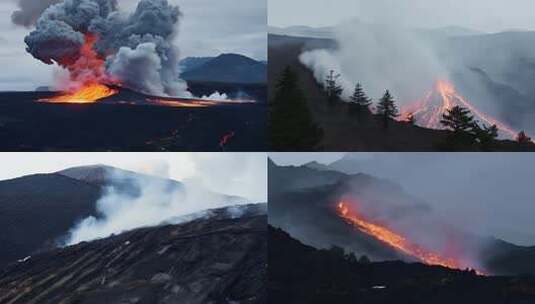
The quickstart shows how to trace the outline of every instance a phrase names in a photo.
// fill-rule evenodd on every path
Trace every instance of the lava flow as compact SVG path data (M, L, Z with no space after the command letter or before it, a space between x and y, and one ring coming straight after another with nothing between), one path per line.
M95 51L94 46L97 41L97 36L86 33L84 43L80 50L79 58L75 60L68 58L63 58L62 63L66 65L70 75L70 83L65 86L68 87L70 86L75 87L59 95L48 98L40 99L39 102L62 103L91 103L96 102L101 99L107 97L117 94L118 90L109 87L102 83L120 83L106 75L105 68L105 60L99 57Z
M350 208L346 202L340 202L337 207L338 214L348 222L362 232L369 235L395 249L407 255L415 258L426 264L433 265L437 265L454 269L462 269L463 267L461 262L454 258L443 256L439 253L428 250L419 245L412 242L402 235L380 224L369 221L359 214ZM476 271L479 275L484 273Z
M243 104L250 104L256 102L252 100L222 100L206 99L184 98L153 98L151 97L146 99L148 103L153 105L170 107L185 108L204 108L214 106L234 105Z
M49 98L40 99L39 102L60 103L93 103L103 98L111 96L117 94L118 90L110 88L108 86L96 83L85 85L79 89L72 92L62 94Z
M444 113L455 106L459 106L470 110L476 119L488 125L496 125L500 131L504 132L508 137L513 138L517 137L518 132L514 130L506 124L484 113L478 109L471 103L459 94L452 83L444 80L439 80L432 91L427 93L424 99L416 102L403 109L404 116L412 115L418 124L426 128L441 129L443 128L440 122Z

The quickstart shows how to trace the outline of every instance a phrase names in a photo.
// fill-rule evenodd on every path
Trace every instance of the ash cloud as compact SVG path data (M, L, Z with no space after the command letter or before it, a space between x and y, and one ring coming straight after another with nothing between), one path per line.
M184 81L180 80L177 67L178 51L173 43L182 14L177 6L169 4L167 0L140 0L133 13L129 14L119 11L115 0L65 0L45 9L37 21L35 29L25 39L28 52L46 64L56 63L65 68L72 69L72 65L83 57L82 46L88 42L90 35L96 37L92 50L96 53L99 59L104 61L109 78L104 81L116 80L133 89L150 94L190 97Z
M50 5L55 4L60 2L62 0L19 0L18 3L19 10L12 13L11 18L14 24L28 27L34 25L39 17Z

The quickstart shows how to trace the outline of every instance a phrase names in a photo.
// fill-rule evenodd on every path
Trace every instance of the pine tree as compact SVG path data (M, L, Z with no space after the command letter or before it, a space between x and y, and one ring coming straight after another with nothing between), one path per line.
M327 93L329 103L332 104L338 102L343 91L343 88L337 83L337 79L341 76L338 74L335 75L333 70L331 70L325 81L325 89Z
M366 95L360 83L357 83L355 87L354 92L350 98L350 106L358 112L369 112L369 107L372 103L370 98Z
M493 125L489 127L485 126L481 127L475 123L474 125L473 132L476 141L479 145L479 148L483 151L490 151L492 147L493 143L494 143L498 136L498 129L496 125Z
M471 114L470 110L459 106L456 106L446 111L448 112L443 114L441 122L444 126L451 129L455 133L468 133L473 130L475 125L474 118Z
M389 91L390 90L386 90L384 95L383 96L379 101L378 105L377 106L377 114L381 116L383 119L383 123L385 128L387 128L390 120L394 119L399 116L399 112L395 103L394 99Z
M275 95L270 104L270 110L269 123L271 147L274 151L304 151L315 150L321 139L322 135L322 131L314 122L308 108L305 96L299 85L298 76L287 66L282 73L277 83Z

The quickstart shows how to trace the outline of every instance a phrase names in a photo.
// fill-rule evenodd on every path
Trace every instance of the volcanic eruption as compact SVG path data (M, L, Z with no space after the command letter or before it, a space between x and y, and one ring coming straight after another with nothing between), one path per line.
M456 269L471 268L467 263L454 256L449 256L433 250L428 249L411 240L406 236L381 223L368 219L362 214L358 212L348 202L342 201L337 204L337 214L347 222L360 231L368 235L394 249L423 263L431 265L437 265L449 268ZM479 274L485 274L481 270L475 270Z
M140 0L134 12L130 14L118 10L117 0L64 0L48 7L36 21L35 28L25 39L29 53L46 64L56 64L68 71L68 79L59 82L58 86L66 92L40 101L55 102L72 102L81 103L94 102L117 93L116 87L125 87L141 93L164 96L192 97L185 82L179 78L177 69L178 51L173 42L181 13L178 7L169 4L167 0Z
M406 106L401 110L404 114L402 117L412 116L417 124L427 128L438 129L444 128L441 124L442 115L452 108L458 106L469 109L474 115L475 119L489 125L495 125L508 137L515 138L519 132L513 129L505 123L485 113L479 109L472 103L462 96L451 82L444 80L438 80L432 90L426 94L424 98Z

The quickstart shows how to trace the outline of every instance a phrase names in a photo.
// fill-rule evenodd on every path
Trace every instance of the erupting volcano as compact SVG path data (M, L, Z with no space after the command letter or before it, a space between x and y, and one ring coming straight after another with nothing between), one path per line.
M350 208L349 204L345 202L340 202L337 207L338 214L345 220L360 231L382 242L395 249L424 263L432 265L437 265L454 269L459 269L466 268L466 265L454 257L448 257L441 254L425 248L409 240L401 234L379 223L375 223L367 219L362 215ZM479 274L484 274L480 271L475 271Z
M444 80L438 80L432 91L428 92L423 99L412 104L403 109L404 117L412 116L417 124L427 128L438 129L442 129L443 127L440 122L444 113L448 110L456 106L460 106L469 110L473 113L475 119L480 121L488 125L496 125L507 137L514 138L517 136L518 132L514 130L505 123L484 113L473 105L473 104L459 94L452 83Z
M61 59L61 63L66 66L69 72L70 78L68 83L62 86L67 87L66 92L60 94L49 98L40 99L39 102L62 103L93 103L103 98L111 96L118 93L118 90L112 88L102 83L121 83L117 80L113 80L112 77L106 75L105 66L105 60L99 57L94 48L95 44L99 38L95 35L91 34L84 34L84 45L79 49L79 56L77 60L74 60L69 57L65 57Z

